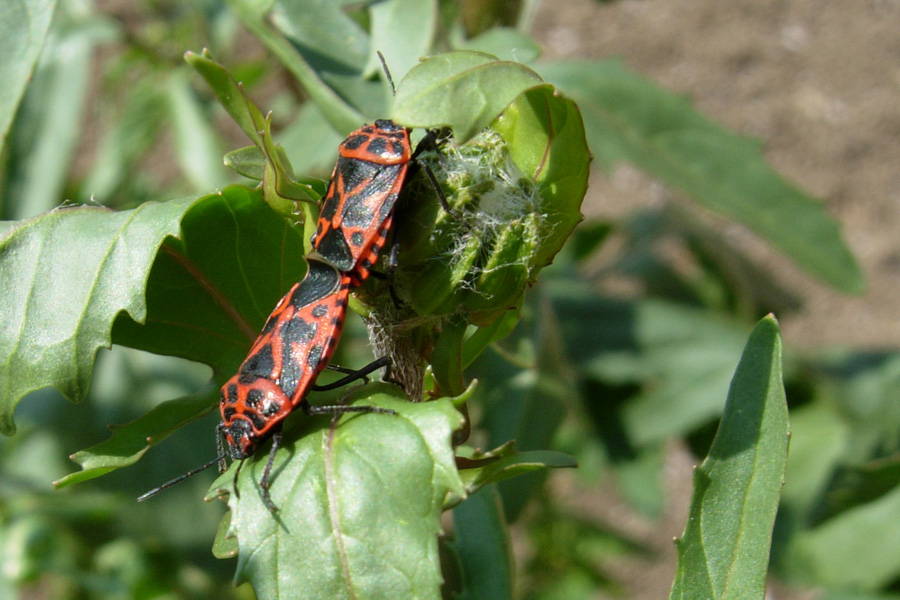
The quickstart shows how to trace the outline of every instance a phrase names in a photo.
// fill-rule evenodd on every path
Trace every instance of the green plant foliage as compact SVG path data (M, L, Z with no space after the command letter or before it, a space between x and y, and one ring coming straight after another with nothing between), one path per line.
M81 133L78 123L85 108L89 86L91 53L105 35L104 29L90 19L80 18L64 3L56 13L55 34L50 37L33 74L33 80L19 108L22 114L9 132L8 143L10 173L0 181L0 198L30 199L27 203L20 200L10 203L4 212L16 218L26 218L54 208L59 203ZM22 43L20 47L5 49L4 56L25 61L12 69L18 73L8 73L14 78L31 74L33 53L44 39L43 20L50 17L55 3L4 3L3 9L15 13L17 8L27 12L23 16L34 30L22 30L3 37L3 42ZM6 97L9 112L5 112L1 138L6 139L6 119L14 113L22 88L4 90L12 94ZM23 42L18 37L22 34L36 37ZM11 22L3 20L3 28Z
M289 422L285 435L289 440L287 452L275 456L271 497L280 510L273 516L262 502L258 482L267 458L261 451L242 472L238 485L240 497L232 492L233 472L228 472L214 484L210 494L228 493L231 518L227 536L237 537L239 557L236 581L250 581L259 597L323 599L393 597L440 598L441 579L437 543L442 508L448 496L461 496L465 491L457 475L449 442L452 431L462 425L461 417L448 401L412 404L397 387L371 385L352 395L351 403L392 409L398 414L368 414L348 416L338 420L301 418Z
M392 114L397 122L413 127L425 127L446 126L452 128L457 143L464 143L488 125L518 94L543 82L535 72L519 63L499 61L491 55L468 51L457 51L430 58L417 65L399 84ZM466 102L457 102L461 98L466 98Z
M812 529L798 533L793 539L784 560L793 564L793 576L802 580L819 582L830 588L850 591L875 592L892 581L900 569L898 537L900 533L900 521L897 517L900 506L900 491L895 484L891 490L878 499L844 511L839 515Z
M765 238L811 274L845 292L861 293L865 286L863 275L840 234L838 226L825 212L821 202L801 192L778 176L761 158L758 142L729 133L692 110L686 100L665 91L626 69L618 61L557 63L540 68L542 75L572 97L583 112L591 148L601 165L609 169L622 160L630 162L689 194L704 207L744 224Z
M229 5L247 29L263 43L291 73L303 87L328 121L337 131L345 135L356 129L365 119L360 111L348 103L348 98L370 97L375 87L360 81L368 53L365 49L366 35L358 25L344 14L337 3L302 0L274 3L260 3L247 0L227 0ZM339 52L339 57L332 62L323 52ZM343 83L347 83L348 89L333 89Z
M0 9L0 80L5 82L0 97L0 138L0 145L5 142L8 129L27 85L43 45L56 4L55 0L6 1Z
M471 453L467 456L460 453L460 459L465 461L460 467L460 475L468 494L473 494L488 482L495 483L526 473L549 468L573 468L578 466L571 456L559 452L545 451L516 452L514 446L516 442L512 441L492 451L484 453L469 449Z
M204 51L201 56L188 52L185 56L186 61L204 77L228 112L265 157L262 180L265 199L275 210L306 225L306 237L312 234L315 215L310 205L321 197L312 185L296 181L289 161L282 148L272 140L270 117L264 117L262 113L244 93L242 88L220 64L214 62L208 52ZM242 166L238 171L254 173L253 169Z
M171 400L163 403L133 422L113 428L113 433L110 439L95 446L72 454L70 458L80 466L82 470L68 475L55 482L54 487L60 488L104 475L113 470L131 465L138 461L150 448L166 439L172 432L212 410L218 397L218 390L210 390L192 396Z
M721 398L725 395L745 339L744 327L709 317L704 311L652 300L628 301L599 297L586 287L573 282L553 281L550 288L563 339L569 341L568 354L587 377L617 385L645 383L647 390L624 407L618 418L630 442L639 446L658 442L672 435L687 432L721 414Z
M734 376L720 426L707 458L695 472L692 502L685 534L677 541L679 557L676 575L670 598L761 598L764 594L771 535L783 480L788 446L788 418L782 377L780 333L774 318L768 317L759 323L750 337Z
M87 391L95 354L101 346L110 346L112 322L120 312L128 312L136 320L143 321L147 314L144 291L150 266L165 238L178 234L179 220L196 199L187 199L158 203L147 203L132 211L114 212L95 207L76 207L58 210L24 223L0 240L0 302L8 308L0 335L0 382L0 430L7 435L14 433L13 410L20 399L31 391L52 385L72 401L81 401Z
M489 486L454 509L454 534L452 549L459 563L461 578L459 587L463 592L457 597L461 600L505 600L513 598L513 565L510 542L499 495L494 486Z
M794 432L788 461L779 333L774 319L759 317L798 310L805 301L721 232L723 219L745 225L816 277L843 291L860 292L864 279L822 203L791 186L762 161L758 143L725 131L676 97L612 61L542 62L539 45L527 35L537 2L246 0L136 3L124 20L75 1L43 2L0 2L1 119L0 218L0 232L0 431L18 435L0 440L0 597L118 600L122 598L508 598L573 600L626 590L606 568L610 557L651 557L648 548L583 509L584 486L613 481L626 503L651 518L667 505L662 474L675 439L707 459L697 471L691 517L681 541L673 598L762 598L770 544L774 574L793 583L821 587L829 600L891 598L900 575L897 489L900 485L900 356L893 349L787 352L784 376ZM310 236L340 141L367 121L386 118L438 134L438 145L418 153L397 205L390 241L399 245L395 272L384 258L350 302L368 326L375 356L389 356L399 385L376 383L304 397L313 405L347 402L391 408L396 414L349 414L335 420L294 412L285 423L283 444L272 458L273 515L261 502L259 485L270 445L220 476L209 492L229 505L198 503L211 472L136 506L133 497L212 458L217 388L237 369L279 298L305 274ZM579 226L592 152L607 171L625 160L686 194L682 200ZM371 360L359 318L350 314L334 361L350 366ZM218 128L228 116L254 145L242 148ZM258 188L230 186L224 163ZM556 485L542 486L551 469L574 467ZM444 211L424 166L429 166L452 210ZM376 53L380 49L398 88L394 98ZM771 531L783 472L785 485L773 538ZM452 510L453 530L441 531L442 511ZM575 491L575 504L561 499L560 490ZM524 550L515 564L509 540Z
M573 103L546 85L533 88L518 96L494 121L489 129L460 146L441 149L439 155L423 156L461 216L457 218L435 210L436 203L406 204L397 225L403 267L397 273L398 293L406 299L420 316L453 314L462 308L478 325L488 325L520 301L525 288L552 259L581 218L580 207L586 188L590 157L580 116ZM408 80L418 76L419 69L438 67L426 62L412 71ZM434 221L432 230L424 225Z
M521 461L525 463L533 451L540 451L549 447L563 420L570 401L577 397L577 390L567 361L557 325L549 305L538 297L535 302L539 308L538 318L530 320L517 330L506 342L519 350L517 354L501 358L493 352L474 365L474 374L482 380L478 390L483 396L486 410L480 424L487 431L488 447L497 448L489 454L505 456L511 448L501 446L514 439L519 454L513 454L512 465L522 476L500 482L498 487L502 496L505 516L512 522L516 521L532 496L546 478L546 470L514 464ZM550 460L552 464L560 460L559 456L543 456L539 460ZM495 468L503 469L505 460L501 460ZM495 377L489 378L486 373L494 373ZM495 475L502 477L502 470Z
M302 234L263 203L260 191L234 186L196 201L182 219L180 240L170 240L158 256L149 275L147 293L148 317L144 320L121 317L115 322L113 342L157 353L185 358L212 366L219 382L225 380L235 371L276 303L305 272Z

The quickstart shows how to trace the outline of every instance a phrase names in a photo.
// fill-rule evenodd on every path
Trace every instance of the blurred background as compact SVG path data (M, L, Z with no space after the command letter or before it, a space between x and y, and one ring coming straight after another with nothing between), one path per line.
M773 551L772 598L900 598L900 507L896 494L900 480L900 358L900 240L900 1L754 0L553 0L538 4L528 27L547 60L621 58L626 66L668 90L688 98L696 110L732 131L759 139L767 162L799 188L823 200L867 277L868 291L848 296L814 279L746 229L698 210L689 199L625 163L606 174L595 160L578 253L561 257L548 279L558 284L575 272L590 288L572 310L551 290L535 289L526 322L506 345L552 354L551 369L571 386L569 395L540 405L560 406L547 442L579 457L580 471L552 473L543 488L502 488L517 563L519 592L523 598L665 598L675 571L674 538L683 531L690 496L692 467L705 455L742 344L755 318L775 309L788 347L787 383L794 427L792 459ZM277 135L299 173L328 177L340 135L298 108L305 96L222 4L210 0L188 3L161 0L61 1L41 65L15 119L4 156L0 219L22 219L51 209L66 199L126 208L141 202L206 192L239 179L221 166L221 155L247 142L183 61L183 52L208 47L246 86L259 106L274 113ZM17 436L0 439L0 598L253 598L248 587L231 588L232 561L214 560L209 549L224 506L199 502L213 474L172 489L145 505L132 502L139 493L210 458L216 414L190 425L129 469L57 492L51 482L78 468L66 456L108 438L106 424L132 421L163 400L191 393L209 380L209 368L116 347L100 353L89 399L76 407L52 391L36 392L17 407ZM701 349L699 367L724 355L708 390L684 385L698 374L670 364L686 348ZM498 380L480 390L486 430L517 390ZM706 401L681 423L651 429L655 406ZM738 285L713 258L724 247L747 259L757 271ZM645 318L658 338L578 337ZM350 320L341 363L357 364L367 353L362 326ZM476 363L472 375L505 373L498 355ZM685 326L677 345L659 345L675 321ZM617 430L618 421L639 422L647 427ZM704 249L695 239L714 234L715 244ZM484 14L474 1L460 3L473 15ZM860 548L850 534L871 531Z

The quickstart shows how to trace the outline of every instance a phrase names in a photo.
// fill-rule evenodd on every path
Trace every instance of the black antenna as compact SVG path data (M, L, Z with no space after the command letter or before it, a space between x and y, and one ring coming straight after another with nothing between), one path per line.
M382 65L385 74L392 90L392 95L396 96L396 89L392 78L384 57L380 51L376 51L378 57Z
M202 466L192 470L161 485L149 491L137 498L137 502L141 502L178 483L222 461L226 458L226 454L222 454L211 461Z

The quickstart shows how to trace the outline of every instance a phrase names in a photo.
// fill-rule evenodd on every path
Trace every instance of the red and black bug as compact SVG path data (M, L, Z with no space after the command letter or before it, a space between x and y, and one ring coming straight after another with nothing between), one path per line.
M417 156L424 150L434 147L436 134L429 130L413 152L410 141L410 130L389 120L377 120L372 124L367 124L349 135L339 146L339 155L325 196L322 202L316 231L311 240L313 247L320 256L344 273L354 272L354 285L359 285L369 274L386 242L392 224L394 207ZM437 193L442 206L447 212L453 214L431 170L426 165L425 170ZM382 55L377 53L393 91L394 85Z
M381 359L358 371L339 370L350 374L338 381L324 386L315 386L314 382L333 354L343 326L351 280L351 276L322 261L308 259L309 269L303 280L293 286L276 306L238 371L222 388L220 398L221 422L217 429L218 457L213 461L140 496L141 501L217 462L222 471L226 457L240 462L252 455L261 444L272 436L273 445L260 483L264 501L271 510L277 510L268 495L269 477L275 453L281 442L281 427L286 417L299 406L308 414L337 414L349 412L373 412L394 413L390 410L367 406L314 406L305 401L308 391L332 389L363 377L388 363Z
M410 146L409 130L388 120L376 120L374 124L365 126L350 135L339 147L339 156L325 197L322 202L316 232L311 241L318 253L342 272L350 272L361 268L359 280L364 279L383 247L391 225L393 209L403 185L413 153Z
M222 388L220 404L223 433L231 459L239 460L253 454L260 441L265 440L293 409L305 402L306 393L333 353L343 325L350 286L349 278L328 264L315 260L308 260L309 270L304 279L292 287L276 306L238 371Z

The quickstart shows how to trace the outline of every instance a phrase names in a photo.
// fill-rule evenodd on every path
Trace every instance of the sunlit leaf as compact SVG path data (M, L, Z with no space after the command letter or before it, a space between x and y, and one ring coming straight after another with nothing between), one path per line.
M451 432L462 424L460 416L447 400L411 404L395 386L370 385L353 394L356 403L393 409L397 414L361 414L345 416L339 422L321 417L313 419L301 414L287 422L285 447L275 457L270 497L279 509L275 516L263 505L258 482L267 459L265 446L240 473L240 498L230 493L231 532L240 547L236 581L250 581L258 597L287 599L400 598L440 599L440 570L437 541L442 507L448 494L462 495L462 487L455 470L450 442ZM211 493L232 492L233 471L229 471L212 486Z
M678 562L670 599L733 599L760 598L764 596L772 531L784 477L788 446L788 415L782 376L780 335L776 321L771 316L761 320L750 336L732 382L720 427L707 457L695 472L691 508L684 534L677 542Z
M128 312L136 321L143 321L148 314L144 294L149 270L165 237L178 235L180 218L196 200L192 198L161 203L147 203L131 211L116 212L94 207L80 207L58 210L22 224L0 241L0 304L6 307L0 326L0 428L5 435L15 432L12 416L15 405L28 392L49 386L55 387L70 400L81 401L87 390L95 354L100 347L109 346L113 319L121 312Z
M521 91L541 84L542 80L534 71L519 63L500 61L490 55L466 51L456 51L428 58L412 69L404 79L399 83L392 116L397 121L410 127L434 127L442 125L451 127L458 143L465 142L490 123Z

